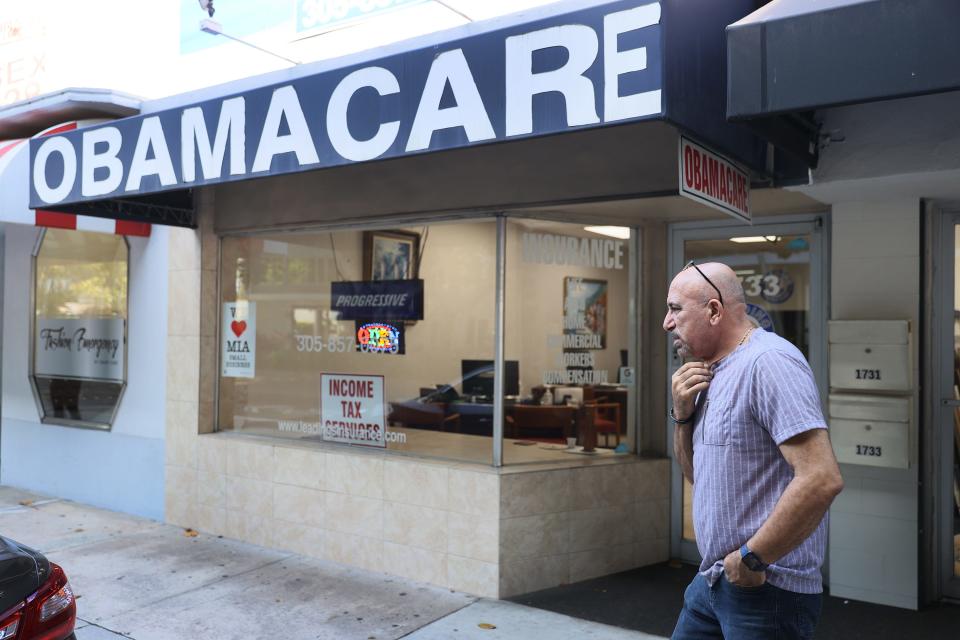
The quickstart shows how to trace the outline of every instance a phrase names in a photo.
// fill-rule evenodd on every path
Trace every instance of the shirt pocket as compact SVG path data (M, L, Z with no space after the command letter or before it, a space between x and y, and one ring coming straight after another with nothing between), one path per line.
M719 446L726 446L730 444L731 430L730 417L730 403L711 402L708 397L704 405L700 427L702 431L702 441L704 445Z

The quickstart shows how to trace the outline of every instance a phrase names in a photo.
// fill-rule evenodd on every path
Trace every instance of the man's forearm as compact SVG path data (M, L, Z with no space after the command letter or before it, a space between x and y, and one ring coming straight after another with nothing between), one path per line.
M814 532L836 495L829 482L819 475L795 477L788 485L771 514L761 527L747 543L750 550L754 552L767 564L772 564L797 547Z
M674 433L674 451L675 457L681 467L682 473L692 485L694 480L693 475L693 464L692 425L675 424Z

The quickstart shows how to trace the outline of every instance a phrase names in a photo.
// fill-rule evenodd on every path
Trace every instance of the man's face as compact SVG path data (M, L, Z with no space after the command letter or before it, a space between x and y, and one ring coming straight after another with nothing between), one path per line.
M686 278L681 274L671 284L667 299L667 310L663 324L664 330L672 334L674 348L682 358L706 358L710 340L710 310Z

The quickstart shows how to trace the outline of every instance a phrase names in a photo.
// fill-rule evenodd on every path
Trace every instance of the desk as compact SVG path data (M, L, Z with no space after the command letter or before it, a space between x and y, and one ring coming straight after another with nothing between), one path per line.
M450 410L460 414L460 432L468 434L492 436L493 426L494 405L490 403L475 403L460 401L450 403Z
M507 408L505 431L506 437L518 438L523 430L534 431L561 430L563 438L572 437L575 432L575 419L578 407L563 405L515 405Z

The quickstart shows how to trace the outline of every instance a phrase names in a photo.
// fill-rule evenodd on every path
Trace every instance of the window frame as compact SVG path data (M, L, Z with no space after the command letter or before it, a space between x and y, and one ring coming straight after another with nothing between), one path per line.
M123 356L123 378L117 398L110 416L109 422L105 423L89 420L76 420L68 418L47 416L40 396L35 369L36 349L37 264L37 260L48 230L43 227L37 237L31 255L30 286L29 304L27 309L29 328L29 363L27 377L37 409L40 422L46 424L110 432L114 424L128 384L128 352L129 342L128 338L130 315L130 244L126 236L118 235L125 247L126 280L123 340L124 351ZM93 378L73 377L64 377L60 379L87 381L102 381L116 384L116 381ZM97 233L72 230L66 230L75 233ZM46 375L41 377L49 379Z
M503 460L504 404L502 392L506 327L507 226L511 220L527 219L576 224L598 224L596 217L580 213L533 212L516 209L499 210L428 216L391 216L359 221L320 222L287 228L268 225L223 232L212 231L216 241L216 299L217 309L215 333L216 345L213 372L213 433L231 431L221 428L221 382L222 342L221 327L223 241L229 238L253 238L273 233L333 233L347 231L389 230L401 226L427 225L439 223L494 221L496 238L494 314L495 322L494 351L495 373L494 414L491 448L491 461L482 465L495 468L513 465ZM621 225L631 228L631 237L626 241L630 251L628 265L628 365L634 369L636 377L626 413L627 430L626 437L631 442L629 455L640 455L642 450L639 422L642 406L641 392L643 377L638 364L641 360L641 319L638 311L641 294L642 226L635 223ZM465 463L461 459L384 449L384 454L405 457L426 457L454 463ZM350 448L356 449L354 445L324 442L323 446ZM553 460L529 464L550 465Z

